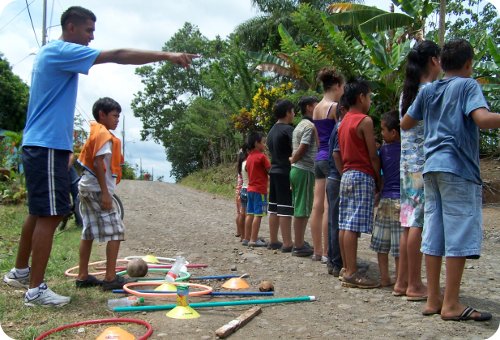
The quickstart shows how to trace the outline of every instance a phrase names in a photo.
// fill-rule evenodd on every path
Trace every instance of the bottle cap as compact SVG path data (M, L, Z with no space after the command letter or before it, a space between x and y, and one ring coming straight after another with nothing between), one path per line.
M143 297L139 297L137 300L139 304L143 304L145 300L144 299Z

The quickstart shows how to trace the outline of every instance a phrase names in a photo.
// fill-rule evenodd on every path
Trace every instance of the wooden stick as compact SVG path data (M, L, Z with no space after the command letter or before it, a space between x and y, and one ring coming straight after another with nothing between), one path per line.
M256 316L262 312L261 307L257 306L254 306L236 318L232 320L215 331L216 336L222 339L237 331L237 330L245 325L250 321Z

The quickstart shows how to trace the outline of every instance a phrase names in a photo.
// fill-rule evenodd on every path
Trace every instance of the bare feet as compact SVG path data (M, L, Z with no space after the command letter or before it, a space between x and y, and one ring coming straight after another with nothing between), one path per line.
M392 295L397 296L405 296L406 294L407 286L399 285L397 281L396 283L393 290Z
M422 312L423 315L428 316L436 314L440 314L442 309L442 296L440 299L434 302L428 299L424 308ZM461 311L456 314L460 314L462 310Z
M426 299L427 295L427 287L422 284L415 287L409 286L407 288L405 294L408 298L420 299L424 300L424 296Z
M380 286L383 287L389 287L394 285L396 281L395 279L390 278L386 280L381 280L380 282Z

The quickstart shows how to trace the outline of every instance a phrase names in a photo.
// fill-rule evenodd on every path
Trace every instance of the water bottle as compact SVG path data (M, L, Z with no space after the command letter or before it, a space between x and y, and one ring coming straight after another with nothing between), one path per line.
M126 307L142 305L144 303L144 299L143 297L131 296L126 296L128 297L124 297L115 299L109 299L107 304L109 309L112 310L116 307Z
M181 256L177 256L175 261L171 269L170 269L166 275L165 280L168 282L175 282L175 280L178 276L181 270L185 265L186 260L185 259L185 258Z

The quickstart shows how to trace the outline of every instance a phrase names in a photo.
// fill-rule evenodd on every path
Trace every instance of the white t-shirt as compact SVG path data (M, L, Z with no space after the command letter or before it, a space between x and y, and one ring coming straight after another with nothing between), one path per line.
M242 188L243 188L247 189L249 180L248 177L248 173L246 169L246 160L242 162L242 181L243 179Z
M104 155L104 162L106 170L105 174L105 178L108 191L111 195L114 193L116 186L116 178L112 176L111 167L112 146L112 142L108 141L96 154L96 156L100 156ZM101 190L96 176L89 171L88 170L84 170L82 177L79 183L79 191L100 192ZM96 164L94 161L94 168Z

